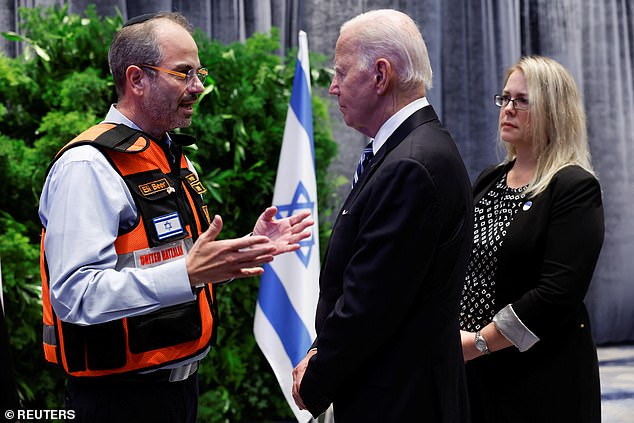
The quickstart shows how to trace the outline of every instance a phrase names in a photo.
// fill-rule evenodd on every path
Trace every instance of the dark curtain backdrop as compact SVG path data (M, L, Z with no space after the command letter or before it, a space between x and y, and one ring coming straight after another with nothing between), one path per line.
M473 179L484 166L497 162L502 156L496 145L497 111L491 96L500 90L504 71L523 54L543 54L557 59L571 70L583 92L587 114L593 161L603 187L606 222L605 243L590 291L586 299L591 314L596 341L601 344L634 341L634 176L631 165L634 154L634 35L634 0L301 0L123 0L107 1L0 0L0 30L17 30L17 8L69 3L71 13L81 13L88 4L96 3L99 14L112 15L117 7L125 18L157 10L178 10L185 14L193 24L214 38L224 42L241 41L255 32L268 32L272 26L279 27L283 49L297 46L297 30L307 31L310 50L332 57L339 26L347 19L363 11L378 8L396 8L408 13L419 23L428 45L434 71L434 86L429 93L430 100L456 139ZM365 140L342 123L334 101L331 113L333 132L339 144L339 155L332 167L332 173L348 179ZM9 55L17 54L19 47L1 39L0 46ZM343 197L347 188L343 186L339 194ZM327 96L326 90L321 89L319 94Z

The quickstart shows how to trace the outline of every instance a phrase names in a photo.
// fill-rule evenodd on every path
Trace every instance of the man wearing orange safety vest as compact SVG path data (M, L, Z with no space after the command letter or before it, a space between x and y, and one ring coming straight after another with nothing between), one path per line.
M67 409L74 411L75 421L95 422L156 421L194 422L197 418L198 383L197 374L198 363L212 348L216 327L216 307L213 283L262 274L261 265L271 261L275 255L296 250L299 242L311 234L306 230L312 223L307 212L276 221L276 208L268 207L256 221L252 237L215 241L223 226L220 216L211 217L201 197L206 190L180 148L194 139L167 131L191 125L193 106L204 89L207 70L201 67L190 24L178 13L160 13L133 18L114 36L108 58L119 97L102 123L86 130L61 149L49 167L40 202L39 214L43 227L41 262L43 297L44 349L46 360L60 366L68 376L65 399Z

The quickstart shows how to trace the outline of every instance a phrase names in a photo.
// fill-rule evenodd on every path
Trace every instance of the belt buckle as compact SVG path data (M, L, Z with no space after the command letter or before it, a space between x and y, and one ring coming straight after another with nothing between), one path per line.
M169 377L169 382L178 382L183 381L187 379L197 371L198 367L198 362L194 362L177 368L171 369Z

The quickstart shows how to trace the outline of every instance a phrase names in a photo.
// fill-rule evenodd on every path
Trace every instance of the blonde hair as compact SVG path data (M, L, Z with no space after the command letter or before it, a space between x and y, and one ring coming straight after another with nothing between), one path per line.
M564 167L570 165L577 165L594 175L588 143L585 112L581 96L573 77L561 64L551 58L540 56L525 56L507 70L504 85L514 71L521 71L526 81L528 93L532 143L537 162L535 174L526 191L527 195L534 196L544 191L555 174ZM516 148L500 139L507 149L507 162L516 158Z
M359 48L360 68L371 71L377 58L385 58L395 66L401 88L406 91L420 87L428 89L432 87L432 70L426 45L416 24L407 14L391 9L380 9L362 13L341 25L340 34L349 29L354 33L354 38Z

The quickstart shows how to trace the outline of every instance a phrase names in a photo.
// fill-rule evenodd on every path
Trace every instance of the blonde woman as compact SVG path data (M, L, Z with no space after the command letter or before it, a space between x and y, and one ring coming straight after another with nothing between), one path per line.
M592 338L587 311L583 303L603 241L604 229L601 189L591 165L582 99L572 76L561 64L547 57L531 56L522 58L507 71L502 93L495 96L495 103L499 108L499 138L507 150L507 158L503 163L483 171L474 185L474 243L465 280L460 318L463 353L466 362L471 404L474 423L519 422L600 422L600 390L596 348Z

